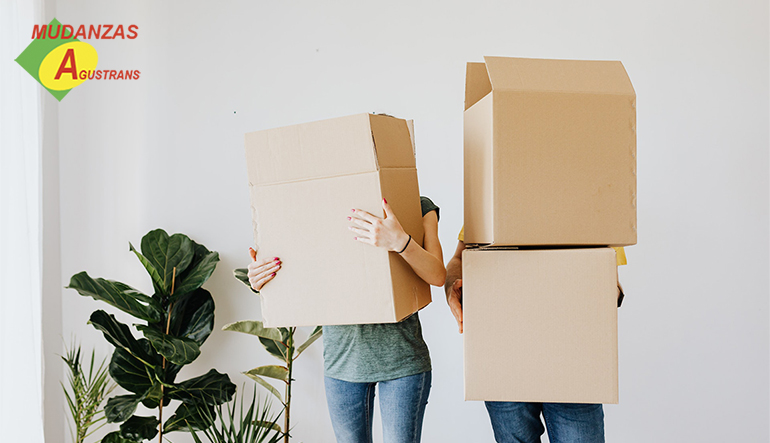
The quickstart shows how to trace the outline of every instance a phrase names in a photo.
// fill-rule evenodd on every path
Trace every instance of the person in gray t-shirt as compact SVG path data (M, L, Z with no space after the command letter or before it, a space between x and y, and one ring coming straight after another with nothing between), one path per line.
M372 441L372 424L375 386L379 384L384 443L415 443L420 441L423 418L431 383L431 363L427 346L423 339L419 317L417 312L399 323L323 326L325 383L328 408L338 443L368 443ZM418 245L402 227L384 198L382 204L386 215L384 219L355 208L348 220L353 224L349 227L355 234L354 240L399 253L412 267L416 274L433 286L443 286L446 274L438 232L439 208L428 197L421 197L424 233L423 245ZM256 261L253 249L248 275L253 289L258 291L275 276L281 267L281 260L272 258Z

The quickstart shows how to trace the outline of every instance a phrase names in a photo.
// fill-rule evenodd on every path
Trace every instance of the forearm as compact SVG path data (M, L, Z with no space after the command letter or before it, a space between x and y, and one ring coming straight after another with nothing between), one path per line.
M418 276L428 283L434 286L440 286L444 283L446 271L441 260L437 257L427 251L422 247L413 239L412 239L407 246L406 250L400 254L412 268Z

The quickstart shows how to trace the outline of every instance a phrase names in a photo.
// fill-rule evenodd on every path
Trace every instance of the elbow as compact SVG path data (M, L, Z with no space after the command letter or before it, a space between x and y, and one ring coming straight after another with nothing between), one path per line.
M434 273L435 274L430 276L432 277L426 282L433 286L442 287L444 286L446 278L446 270L442 265L441 269Z

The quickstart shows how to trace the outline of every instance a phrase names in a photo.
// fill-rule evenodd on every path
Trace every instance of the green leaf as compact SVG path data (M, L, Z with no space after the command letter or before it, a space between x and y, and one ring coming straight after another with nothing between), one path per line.
M122 437L119 431L115 431L104 436L100 443L138 443L134 440L128 440Z
M312 332L306 341L301 345L297 349L297 353L295 358L299 356L302 352L315 342L316 340L322 336L322 326L317 326Z
M128 391L141 395L148 391L153 386L153 381L148 372L148 367L143 363L123 348L117 348L113 354L109 366L109 374L116 383Z
M278 359L283 362L287 362L287 356L288 350L286 346L281 342L267 339L260 337L259 340L265 349L272 355Z
M123 422L130 418L134 413L138 405L144 397L143 395L122 395L110 398L107 402L105 409L105 414L108 422L113 423L118 423Z
M218 372L213 368L209 372L201 376L193 378L178 384L167 394L170 399L186 402L191 402L198 401L213 405L221 404L230 400L235 392L235 386L230 380L229 376Z
M185 365L190 363L196 359L200 354L200 349L197 343L191 339L174 337L158 331L152 327L141 325L136 325L137 329L141 331L150 342L155 350L169 361L178 365Z
M256 382L264 387L271 393L275 396L283 403L283 399L280 393L277 389L264 379L258 375L249 373L250 372L244 372L244 376L245 375L252 379Z
M270 422L270 421L257 420L253 423L258 426L274 430L279 432L283 432L280 426L274 421Z
M151 231L142 238L141 245L141 249L142 253L149 261L158 272L162 278L163 286L165 289L164 295L169 295L172 285L173 274L176 267L176 276L180 275L184 272L191 262L194 254L193 243L188 237L182 234L176 234L169 236L162 228Z
M117 321L114 315L109 314L101 310L96 310L91 315L89 321L95 328L103 333L106 340L117 348L122 348L141 360L148 363L151 357L144 352L144 350L131 332L128 326Z
M165 423L163 427L164 433L177 431L200 430L207 429L213 423L214 407L210 405L197 403L182 403L176 410L174 415L169 418Z
M164 281L164 277L160 275L160 274L153 264L143 255L139 251L135 249L133 245L129 241L130 251L134 252L151 277L153 283L156 290L165 294L169 293L169 289Z
M250 376L254 375L263 376L283 381L288 381L288 370L286 367L274 365L267 365L248 370L245 374Z
M262 322L258 321L238 321L224 326L221 330L239 332L253 335L267 339L278 341L282 341L283 339L281 332L276 328L268 328L264 327Z
M219 259L219 253L210 251L205 247L193 241L193 250L194 252L192 261L187 270L183 273L177 273L179 283L175 290L175 294L183 294L194 291L202 286L210 277L215 269Z
M152 439L157 435L159 420L155 417L133 416L120 426L120 433L123 438L139 442L140 441Z
M248 268L238 268L233 271L234 277L246 285L253 293L259 294L259 291L257 291L252 288L248 278Z
M135 317L151 322L160 322L163 316L159 303L152 298L121 282L99 278L93 279L84 271L73 276L68 287L77 290L82 296L89 296L97 300L103 301Z
M213 329L215 319L214 314L214 301L210 293L204 289L200 288L196 290L180 296L173 304L171 312L170 334L177 337L183 337L191 339L201 346L211 333Z

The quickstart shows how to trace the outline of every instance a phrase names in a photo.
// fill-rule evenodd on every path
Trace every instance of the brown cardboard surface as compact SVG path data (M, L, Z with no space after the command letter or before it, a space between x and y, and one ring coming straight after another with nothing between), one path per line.
M465 237L468 244L521 245L607 245L620 246L636 244L636 130L635 93L621 62L529 59L486 57L485 64L468 63L466 84L466 106L464 122L465 188Z
M390 117L363 114L246 134L246 154L249 177L255 242L259 258L279 256L284 264L275 278L261 290L262 314L266 326L300 326L396 322L428 304L430 300L430 288L398 254L355 241L346 219L352 208L359 208L382 217L381 199L386 198L407 232L421 241L423 235L419 195L411 138L405 121Z
M615 253L610 247L577 249L505 250L470 249L463 252L464 361L465 400L583 403L618 403L617 292Z

